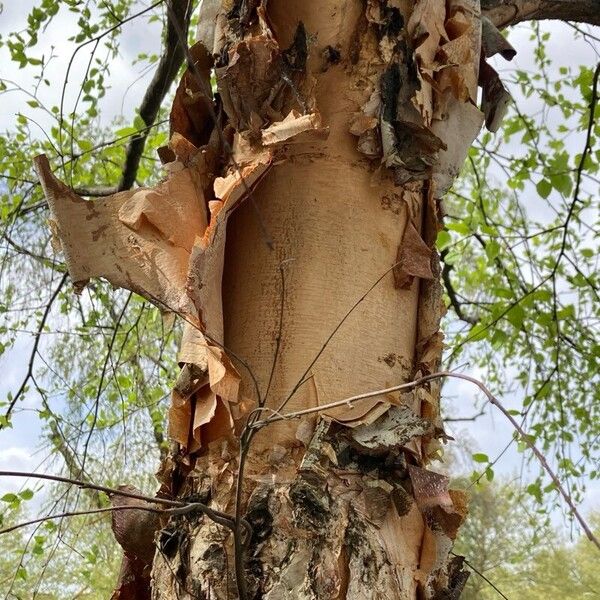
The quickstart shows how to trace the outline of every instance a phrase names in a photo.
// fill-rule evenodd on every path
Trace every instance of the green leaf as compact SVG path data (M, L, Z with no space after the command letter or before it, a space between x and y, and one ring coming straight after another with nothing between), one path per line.
M93 144L92 142L88 140L81 139L77 141L78 146L80 147L82 151L87 152L92 150L93 148Z
M489 458L487 454L481 453L476 453L472 455L473 460L478 463L490 463Z
M552 186L550 182L545 179L541 179L536 185L536 189L538 193L542 198L546 199L550 194L552 190Z
M26 489L19 493L20 498L24 500L29 500L34 497L34 493L31 489Z
M441 230L438 234L436 242L436 245L439 250L443 249L451 243L451 235L445 230Z
M523 308L520 304L516 304L506 313L506 317L511 324L518 330L522 329L523 324L525 320L526 316L525 310Z
M470 227L464 222L451 222L446 225L446 229L465 235L472 233Z
M531 484L527 486L526 490L528 494L532 495L541 505L542 501L542 491L539 482L536 482Z

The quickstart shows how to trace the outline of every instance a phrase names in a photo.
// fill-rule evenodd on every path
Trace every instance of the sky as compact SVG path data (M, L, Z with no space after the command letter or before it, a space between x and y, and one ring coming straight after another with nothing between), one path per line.
M120 52L112 67L111 87L101 104L100 111L106 123L122 113L130 121L153 72L144 73L143 65L131 65L139 52L159 52L160 37L156 26L134 22L125 26ZM44 457L40 450L40 428L34 413L21 412L14 418L14 428L0 432L0 469L30 470L38 468ZM73 30L73 16L62 12L40 38L39 54L54 55L47 72L52 85L43 92L48 105L59 104L65 71L74 46L66 39ZM495 457L512 438L513 430L501 414L488 409L485 415L474 423L450 424L448 430L455 437L467 436L472 440L474 449ZM564 65L576 68L582 64L593 64L599 60L592 48L583 40L573 41L573 31L561 23L547 21L542 28L551 34L546 48L555 70ZM0 358L0 398L18 389L23 376L33 339L22 334L13 349ZM446 413L455 417L474 415L478 396L476 388L467 382L454 380L445 385ZM532 71L534 42L530 40L530 30L517 26L510 32L510 39L518 54L511 65L498 58L493 61L501 74L516 68ZM4 2L4 11L0 19L0 30L3 34L23 28L28 11L37 3L30 0L13 1ZM2 96L0 104L0 132L10 128L18 111L29 112L22 91ZM66 95L67 109L72 106L89 57L86 50L79 53L74 63ZM28 90L32 84L27 75L7 59L6 48L0 48L0 72L3 78L16 81ZM513 445L496 466L497 475L513 476L521 471L523 457ZM583 512L600 508L600 483L589 484ZM541 108L541 101L535 98L524 99L516 89L512 91L523 113L533 114ZM20 489L22 482L0 478L0 494ZM529 201L527 209L533 218L544 219L543 204ZM568 150L574 153L581 152L582 136L575 135L570 138ZM507 144L506 150L518 153L518 136ZM502 398L507 408L517 404L517 397ZM38 400L31 394L26 401L33 408ZM478 378L478 373L472 369L468 373ZM42 120L40 124L43 128L49 125ZM523 192L531 194L531 188Z

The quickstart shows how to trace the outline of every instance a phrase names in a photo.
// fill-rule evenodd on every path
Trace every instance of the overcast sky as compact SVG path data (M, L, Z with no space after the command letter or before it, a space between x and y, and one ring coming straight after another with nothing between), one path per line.
M120 55L112 64L111 88L102 102L101 113L106 123L121 113L130 120L152 73L143 74L143 65L132 66L133 59L140 52L160 52L160 38L157 26L150 26L145 22L135 22L125 26ZM66 38L74 31L73 14L64 11L39 38L38 55L55 55L46 74L53 85L42 90L42 98L48 106L59 104L67 65L74 47ZM14 429L0 432L0 467L27 470L36 468L44 456L38 452L40 431L37 417L31 413L19 413L14 420ZM564 24L552 22L544 24L543 29L552 33L546 49L552 62L551 70L557 72L560 66L577 67L582 64L593 65L599 60L593 49L584 40L573 40L573 31ZM493 457L502 450L514 433L500 414L489 411L485 417L478 419L475 424L450 425L450 433L457 437L467 433L479 450ZM31 337L21 336L14 349L0 358L0 395L5 397L9 390L15 391L22 380L32 342ZM534 43L529 39L530 31L524 27L516 27L509 36L518 53L512 64L495 59L498 70L506 74L515 68L531 71L534 67L533 58ZM453 382L445 387L447 408L455 415L473 415L476 388L466 382ZM31 0L4 1L4 12L0 18L1 34L22 29L28 12L35 3ZM14 92L3 96L0 102L0 132L11 128L17 112L34 113L25 103L24 93ZM33 85L30 75L8 60L6 47L0 50L0 71L2 78L16 81L27 90ZM79 53L74 63L66 95L67 113L73 103L89 57L89 49ZM512 447L496 466L497 473L512 475L520 471L522 456ZM533 114L539 111L542 102L535 98L525 99L513 88L513 93L523 113ZM600 508L600 484L596 483L589 487L584 509ZM528 213L537 218L543 218L544 205L534 200L526 202ZM582 135L572 135L569 141L569 150L573 153L581 152L583 141ZM0 492L17 489L20 484L15 481L0 480ZM507 145L507 151L518 152L518 135ZM27 402L33 406L38 400L31 394ZM510 406L516 399L505 398L504 402ZM44 127L49 125L42 120L40 124ZM477 377L478 373L471 370L471 374ZM548 123L552 127L559 123Z

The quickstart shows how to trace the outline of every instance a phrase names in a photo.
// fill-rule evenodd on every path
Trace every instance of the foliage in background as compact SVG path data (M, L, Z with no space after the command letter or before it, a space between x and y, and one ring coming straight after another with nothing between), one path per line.
M97 515L93 517L72 517L61 525L54 521L48 521L34 531L21 529L13 534L4 536L2 542L3 551L0 555L0 591L8 598L18 600L29 600L34 597L40 600L71 600L75 598L83 600L105 600L111 596L121 561L122 549L115 543L110 527L110 517ZM21 510L11 513L11 521L26 521L27 511ZM59 533L65 536L63 543L57 545L55 541Z
M461 600L498 600L502 594L509 599L545 600L549 599L580 600L600 597L600 574L597 568L597 552L584 537L574 544L556 532L533 498L522 493L514 483L504 479L499 482L471 488L467 479L455 483L471 491L469 518L466 522L454 550L458 554L466 556L472 572ZM600 516L597 512L592 521L596 531L600 531Z
M600 236L599 170L600 152L595 141L600 135L598 100L598 66L581 64L576 70L551 63L544 49L550 35L538 22L528 26L536 46L534 71L519 69L502 74L515 99L498 135L483 133L471 149L464 172L447 199L447 224L437 241L444 261L443 276L451 309L448 327L454 334L449 344L449 363L454 366L466 360L478 367L486 384L512 398L514 413L554 465L576 501L583 499L583 482L600 478L597 459L600 453L600 394L598 366L600 355ZM541 475L527 486L528 492L542 504L553 485ZM491 479L494 457L477 455L484 474ZM519 443L519 451L526 451L525 443Z
M61 179L80 191L119 183L129 142L142 131L147 137L136 181L148 185L161 176L155 150L167 141L169 95L151 128L135 113L117 110L111 88L129 36L142 29L150 46L139 51L134 61L140 76L153 71L164 49L158 46L165 17L164 6L132 0L38 0L26 21L0 37L1 57L17 66L23 77L0 78L0 101L17 93L22 100L19 114L0 138L0 354L29 368L12 419L3 416L20 388L0 400L0 426L8 427L33 413L42 431L40 469L69 472L109 486L128 481L150 491L156 486L151 476L167 446L164 432L169 386L175 374L178 328L141 298L96 280L77 297L63 280L65 265L51 247L45 200L32 169L31 157L46 152ZM505 71L502 77L518 100L511 108L499 135L483 134L472 149L462 176L447 199L447 226L437 241L444 261L443 273L450 310L447 323L450 365L475 364L488 386L510 398L525 427L549 456L576 499L581 499L585 481L596 479L600 440L600 404L597 368L599 354L598 195L600 151L594 143L600 134L600 125L593 121L587 158L582 162L594 83L594 65L587 64L573 70L551 63L545 51L549 35L544 26L528 25L536 48L534 69ZM106 520L85 517L57 522L57 528L44 526L27 541L33 530L11 538L0 562L0 588L24 599L32 588L58 598L72 597L65 584L89 594L88 580L94 578L97 598L107 597L118 564ZM555 500L551 485L541 477L525 484L532 523L515 518L511 496L490 487L474 497L474 516L462 537L467 556L481 556L486 547L503 567L517 556L524 569L508 566L507 574L538 578L540 585L553 585L556 560L586 568L586 546L557 544L560 554L536 552L548 537L537 540L534 572L532 536L547 520L548 509ZM54 512L94 505L95 499L49 486L35 493L40 505L33 512L10 497L3 499L6 526L36 511ZM43 45L46 34L71 22L69 45L59 51ZM493 480L496 457L477 452L475 478ZM522 584L514 598L583 597L530 594ZM498 522L516 527L514 540L499 529ZM494 597L487 585L477 589L478 598ZM592 46L599 40L584 34Z

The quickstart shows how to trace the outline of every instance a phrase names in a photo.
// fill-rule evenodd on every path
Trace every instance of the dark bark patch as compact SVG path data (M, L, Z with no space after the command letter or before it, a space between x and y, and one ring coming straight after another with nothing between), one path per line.
M350 568L352 576L360 580L364 586L368 586L377 580L378 570L378 559L369 542L370 537L367 533L363 519L352 509L349 512L349 522L344 541L344 545L350 558Z
M252 528L252 536L246 552L245 570L251 597L257 600L263 597L263 591L262 586L265 580L264 567L263 562L259 557L262 548L273 532L273 515L269 506L269 501L272 495L270 488L257 488L250 499L247 512L245 516Z
M260 0L236 0L227 15L227 17L233 30L237 32L241 35L252 21L255 19L255 12Z
M171 526L170 528L166 528L160 531L159 535L158 544L159 551L168 558L173 558L176 554L180 547L182 542L187 535L182 531Z
M398 486L391 494L391 498L394 505L399 516L403 516L409 513L414 502L413 498L408 493L402 486Z
M391 64L382 75L380 81L380 89L383 109L382 116L383 120L392 123L396 120L397 113L398 97L400 86L400 73L398 64Z
M469 572L463 568L465 559L461 556L456 556L449 562L448 569L448 586L436 593L432 600L459 600L470 574Z
M326 70L327 66L339 64L341 60L341 53L339 49L334 47L328 44L322 51L322 56L325 62L325 66L323 70Z
M323 483L319 481L314 484L305 478L301 478L294 483L290 489L290 498L294 505L294 513L299 525L304 526L320 527L329 519L330 515L331 502L329 494Z
M223 546L218 543L212 543L205 551L202 556L202 559L208 563L208 564L213 570L218 571L225 572L227 565L227 558Z
M383 7L383 23L380 27L380 33L381 37L387 36L393 39L398 39L404 27L404 20L398 8L392 7Z
M257 492L251 497L247 513L245 517L252 527L252 536L249 547L250 552L256 551L257 547L271 535L273 527L273 517L269 508L270 489L262 489Z
M291 70L304 72L308 56L308 36L304 25L302 21L300 21L296 29L292 43L289 48L283 51L282 56L285 65Z

